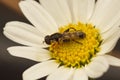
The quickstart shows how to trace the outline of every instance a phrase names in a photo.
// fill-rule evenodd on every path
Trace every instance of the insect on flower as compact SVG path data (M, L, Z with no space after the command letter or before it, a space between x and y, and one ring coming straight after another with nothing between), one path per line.
M45 36L44 40L45 38L45 43L49 45L53 42L59 42L57 43L61 42L65 42L74 41L78 43L83 44L74 40L77 39L81 39L85 38L86 34L82 31L80 30L76 30L73 28L71 28L66 30L62 33L53 33L55 34ZM70 32L70 29L74 29L74 32Z
M14 56L25 58L36 61L41 63L36 64L25 71L24 70L23 76L23 80L37 80L42 78L43 77L47 76L46 80L89 80L90 78L94 79L95 78L101 77L108 69L110 65L120 67L120 59L115 57L110 54L108 54L112 51L120 37L120 27L118 27L120 24L120 0L98 0L96 3L95 0L40 0L41 5L34 0L24 0L19 3L20 8L26 17L32 24L32 25L17 21L8 22L5 26L4 28L4 32L3 32L5 36L14 41L23 45L24 46L18 46L10 47L7 49L10 54ZM47 44L43 44L43 40L45 43Z

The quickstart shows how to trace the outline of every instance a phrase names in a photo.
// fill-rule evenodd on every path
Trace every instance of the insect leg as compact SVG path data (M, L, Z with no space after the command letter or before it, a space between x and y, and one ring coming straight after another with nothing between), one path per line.
M79 44L83 45L84 44L80 42L73 39L72 41L73 41Z
M71 28L72 29L76 31L76 29L71 27L64 31L65 32L69 32Z

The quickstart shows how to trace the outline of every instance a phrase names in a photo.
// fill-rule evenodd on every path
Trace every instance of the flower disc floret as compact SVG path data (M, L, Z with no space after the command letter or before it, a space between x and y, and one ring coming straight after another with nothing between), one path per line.
M73 32L74 30L74 32L79 30L85 33L86 35L86 37L82 39L71 40L67 42L61 42L63 43L58 42L54 42L50 45L49 50L50 50L52 59L54 59L62 65L64 65L68 67L74 67L79 68L86 65L87 64L91 61L91 57L92 59L95 55L96 57L96 53L99 52L100 48L100 44L102 40L98 29L94 28L96 27L91 24L83 24L79 22L80 23L75 24L71 24L63 26L59 28L59 33L64 33L64 31L67 31L65 30L70 29L69 33L70 32Z

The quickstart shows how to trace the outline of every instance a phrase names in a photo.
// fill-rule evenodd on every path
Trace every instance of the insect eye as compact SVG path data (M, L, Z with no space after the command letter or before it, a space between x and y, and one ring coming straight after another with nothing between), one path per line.
M46 44L51 44L51 38L48 34L46 37L45 35L45 39L44 37Z

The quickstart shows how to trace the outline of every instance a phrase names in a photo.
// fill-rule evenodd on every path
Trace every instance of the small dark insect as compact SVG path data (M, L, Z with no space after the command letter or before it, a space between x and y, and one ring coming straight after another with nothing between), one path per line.
M79 30L76 30L73 28L71 28L66 30L62 33L53 33L55 34L45 36L44 40L45 38L45 43L49 45L53 42L54 42L54 41L59 43L60 42L67 42L72 41L70 40L77 42L78 43L80 43L74 40L77 39L82 39L86 37L86 34L83 32ZM73 32L69 32L70 29L74 29L75 31Z

